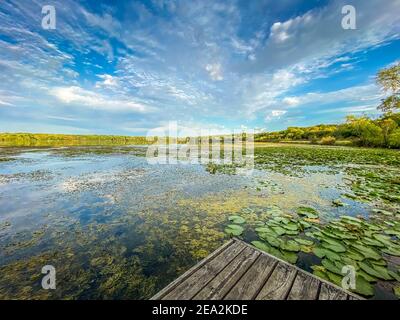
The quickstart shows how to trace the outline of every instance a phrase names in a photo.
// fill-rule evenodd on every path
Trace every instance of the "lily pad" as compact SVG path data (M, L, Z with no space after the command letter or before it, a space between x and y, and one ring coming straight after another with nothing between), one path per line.
M311 246L315 243L313 241L301 238L296 238L293 240L302 245Z
M283 228L279 226L272 226L271 228L278 236L283 235L286 233L286 230Z
M369 258L375 260L379 260L381 259L381 255L373 249L369 247L362 244L357 243L353 243L351 244L354 249L359 252L367 258Z
M342 276L342 274L341 269L336 266L333 262L327 259L323 259L321 263L325 268L326 270L330 270L329 271Z
M340 256L336 253L325 248L319 247L315 247L313 250L313 252L317 257L322 258L326 257L331 260L340 260Z
M299 207L297 210L297 214L302 216L306 216L306 217L311 219L315 219L319 217L319 213L314 208L308 207Z
M258 233L264 233L271 234L275 235L275 233L270 227L266 227L262 226L264 227L259 227L255 228L255 231Z
M385 245L381 242L377 240L366 237L365 236L362 240L363 243L367 245L379 247L384 247Z
M390 276L396 280L396 281L400 282L400 275L397 273L391 270L388 271L388 272Z
M280 247L282 250L291 251L297 252L300 251L300 245L296 242L293 240L289 240L285 242L282 241L280 244Z
M383 249L382 248L382 252L386 253L393 256L400 256L400 251L399 247L391 246L388 247Z
M290 222L289 223L283 226L283 228L284 228L291 231L297 231L298 229L298 225L296 223Z
M236 224L242 224L246 222L246 221L243 217L236 215L232 215L227 218L232 222Z
M360 253L354 250L350 249L348 249L344 255L352 260L361 261L365 259L365 257Z
M296 253L288 251L283 250L282 253L282 259L290 263L295 264L297 261L298 257Z
M272 246L279 248L282 241L278 238L267 234L263 235L260 235L260 239L261 238L266 241Z
M393 287L393 291L396 296L396 297L400 298L400 286L395 286L397 287Z
M239 236L243 233L244 229L243 227L238 225L230 224L225 228L225 232L230 235L235 236Z
M374 292L373 286L366 280L363 277L359 276L357 277L356 278L356 288L354 289L350 289L350 291L360 294L364 296L373 296Z
M375 282L379 279L375 277L370 275L363 270L359 270L358 272L357 270L357 275L362 277L367 281L371 283Z
M267 243L260 241L252 241L251 244L257 248L268 253L269 253L270 249L270 247Z
M359 262L359 264L360 268L370 275L377 278L385 280L392 280L392 278L388 272L388 270L384 267L383 266L371 265L368 264L363 262Z

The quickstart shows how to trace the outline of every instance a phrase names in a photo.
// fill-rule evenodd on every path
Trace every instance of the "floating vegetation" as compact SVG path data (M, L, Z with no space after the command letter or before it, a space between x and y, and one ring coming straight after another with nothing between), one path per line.
M264 222L259 222L254 230L258 234L259 240L251 242L254 246L277 257L293 263L297 261L297 253L301 251L308 254L313 254L321 259L321 265L312 266L315 275L339 285L344 275L342 271L343 266L348 265L352 266L357 270L356 287L353 291L364 296L372 296L374 292L373 283L380 281L398 281L400 275L393 265L388 262L387 255L400 256L400 238L398 232L400 228L400 219L389 222L382 219L386 214L380 210L376 210L369 220L351 216L343 216L338 219L333 219L326 224L309 224L305 227L299 219L309 218L315 218L319 216L318 211L308 207L299 207L296 211L301 218L297 219L286 215L275 207L269 210L270 218ZM303 235L308 238L297 237Z
M246 221L243 217L236 215L231 215L233 216L229 216L228 219L235 224L242 224L246 222Z
M319 216L318 212L313 208L309 207L300 207L297 209L297 213L301 216L306 216L308 218L313 219L317 219Z
M225 232L230 235L235 236L239 236L243 233L244 229L242 226L238 225L230 224L225 228Z
M275 146L255 149L255 175L248 176L235 175L239 166L211 164L204 168L200 166L149 166L143 157L146 153L146 148L113 147L13 150L4 150L13 162L12 169L9 162L0 162L0 267L0 298L27 299L146 299L217 248L230 237L236 236L281 259L305 268L326 280L341 285L343 266L353 266L356 271L356 293L373 298L377 287L392 299L399 295L400 261L400 183L400 151L372 149ZM53 291L40 290L40 267L50 263L56 266L60 281L66 284Z

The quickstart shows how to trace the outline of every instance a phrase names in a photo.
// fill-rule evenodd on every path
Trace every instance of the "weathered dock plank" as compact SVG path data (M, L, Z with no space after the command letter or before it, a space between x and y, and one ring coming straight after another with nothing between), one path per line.
M170 292L164 297L161 299L172 300L184 300L191 299L209 282L226 266L226 264L233 260L239 253L245 249L245 244L238 242L234 242L229 248L229 250L224 250L218 255L192 274L188 279L178 285L174 290Z
M257 294L256 300L285 300L292 286L295 277L298 271L290 266L290 265L279 262L275 268L270 277L266 282L258 295Z
M272 272L276 265L277 261L271 257L261 254L255 263L237 283L225 297L224 299L231 300L254 300L260 290Z
M298 272L292 287L289 294L287 298L289 300L316 300L321 282L316 278L306 274L302 272Z
M253 263L260 254L260 253L256 251L249 247L247 247L223 270L210 282L194 297L194 299L201 300L221 300L229 291L233 286L242 276Z
M315 276L297 267L264 252L238 239L233 239L219 248L192 268L155 295L152 299L159 300L187 300L191 299L202 300L224 299L229 300L273 300L277 299L300 300L357 300L363 299L339 287Z
M347 294L343 291L339 290L339 289L324 283L321 284L321 289L319 297L319 300L345 300L348 298L348 294Z

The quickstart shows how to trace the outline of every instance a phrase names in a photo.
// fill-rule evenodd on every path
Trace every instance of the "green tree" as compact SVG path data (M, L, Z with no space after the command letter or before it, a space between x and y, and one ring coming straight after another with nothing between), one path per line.
M348 129L352 136L357 137L360 145L365 146L379 146L383 145L384 139L383 134L383 130L370 119L367 117L362 117L358 118L354 116L348 116L346 125L348 126Z
M380 127L381 127L385 146L388 146L389 142L389 137L392 132L398 127L397 123L393 120L389 118L378 121Z
M377 82L381 85L385 93L391 93L388 97L382 100L382 102L378 108L385 112L392 112L396 110L400 109L400 62L395 65L389 68L379 71L377 78Z

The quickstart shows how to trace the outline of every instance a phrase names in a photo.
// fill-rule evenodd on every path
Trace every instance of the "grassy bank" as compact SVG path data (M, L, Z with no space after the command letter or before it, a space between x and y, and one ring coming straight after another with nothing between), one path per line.
M21 133L0 133L0 147L50 147L73 146L85 146L108 145L143 145L148 143L146 137L136 136L135 137L129 136L99 135L75 135L53 134L43 134Z

